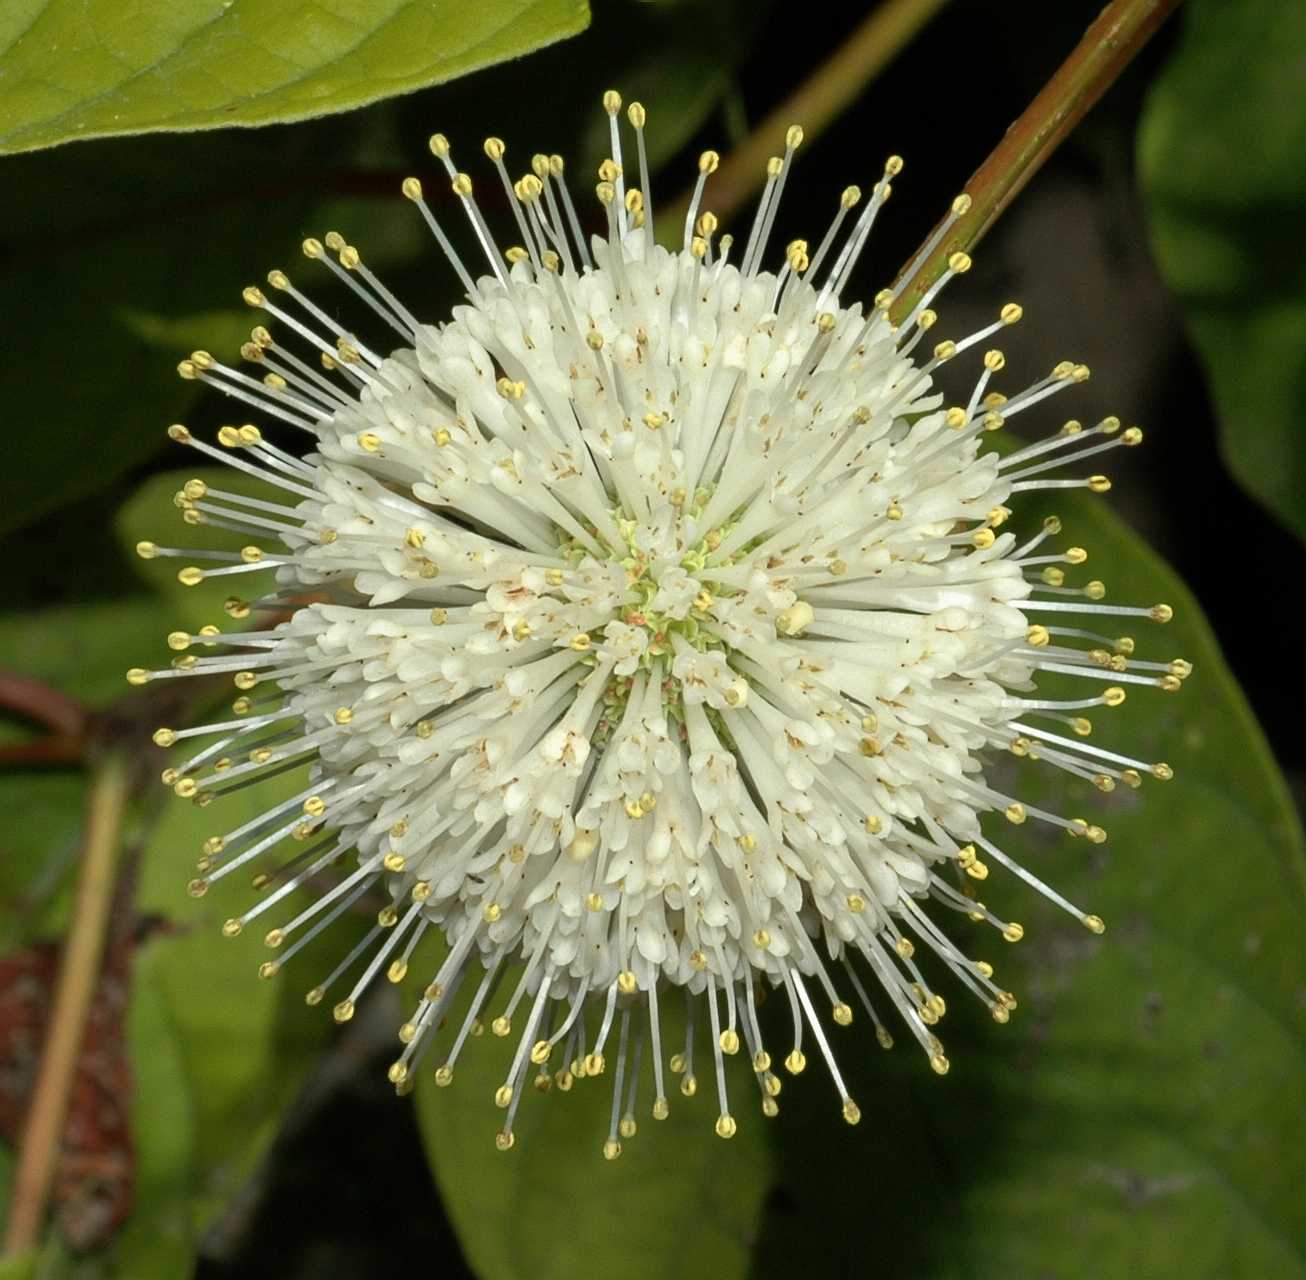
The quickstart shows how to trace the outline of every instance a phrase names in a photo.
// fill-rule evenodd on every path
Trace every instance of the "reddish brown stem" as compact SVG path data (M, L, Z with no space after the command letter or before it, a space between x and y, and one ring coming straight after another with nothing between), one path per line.
M115 755L102 760L91 777L80 873L69 933L62 950L49 1027L20 1143L3 1251L9 1257L20 1256L38 1243L60 1150L71 1085L99 973L109 915L114 896L114 878L128 789L125 762Z
M44 726L59 734L78 738L84 733L89 716L88 711L76 700L38 679L0 668L0 707Z
M62 766L80 764L84 757L86 746L86 737L63 734L52 734L32 741L0 747L0 769Z
M939 279L951 254L972 249L1063 140L1120 75L1181 0L1112 0L1087 30L1082 40L963 188L973 202L939 245L931 252L891 308L890 317L896 323L911 312L923 294Z

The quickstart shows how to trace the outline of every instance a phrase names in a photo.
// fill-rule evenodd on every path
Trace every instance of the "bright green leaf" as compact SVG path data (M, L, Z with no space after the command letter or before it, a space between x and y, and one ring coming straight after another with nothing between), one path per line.
M384 0L288 6L276 0L179 0L165 6L102 0L17 0L0 20L0 151L22 151L105 135L294 121L339 111L432 85L527 52L581 30L589 19L585 0Z
M785 1091L779 1124L786 1193L769 1215L754 1274L785 1277L802 1265L824 1274L860 1274L871 1257L879 1270L923 1280L1045 1276L1068 1280L1139 1276L1223 1279L1306 1276L1306 1225L1299 1207L1306 1166L1302 1081L1306 1078L1306 936L1302 932L1306 862L1300 827L1266 744L1195 602L1179 581L1102 506L1059 500L1068 538L1088 548L1115 600L1173 604L1173 624L1135 626L1139 657L1188 657L1196 669L1177 696L1133 686L1123 708L1094 714L1094 743L1174 765L1175 780L1102 796L1085 783L1070 785L1047 766L1011 760L1010 786L1030 802L1102 822L1110 839L1100 847L1050 835L1036 824L990 832L1003 848L1109 926L1100 940L994 867L982 895L991 908L1025 923L1025 942L1007 946L983 926L948 919L950 934L996 966L998 979L1021 1000L1009 1026L996 1026L954 984L941 986L950 1008L941 1028L953 1069L938 1080L907 1041L885 1055L861 1026L835 1040L865 1117L857 1134L842 1133L832 1101L809 1083Z
M1164 277L1183 305L1188 326L1211 379L1228 466L1241 483L1285 522L1306 536L1306 453L1301 446L1301 412L1306 400L1306 262L1300 250L1302 213L1306 200L1306 97L1289 89L1306 77L1306 6L1274 0L1194 0L1185 13L1181 44L1152 89L1139 140L1139 160L1157 258Z
M473 1270L484 1280L560 1280L581 1275L619 1275L625 1280L659 1280L678 1273L728 1280L745 1275L773 1171L765 1143L767 1120L759 1113L756 1083L743 1071L730 1073L731 1092L739 1114L737 1136L725 1142L713 1134L716 1106L709 1078L702 1079L695 1099L682 1099L670 1074L671 1114L663 1121L651 1119L647 1064L636 1135L624 1141L620 1158L607 1162L600 1151L609 1131L615 1050L610 1051L607 1072L596 1080L578 1080L566 1094L555 1088L541 1097L528 1087L514 1126L515 1144L509 1152L498 1152L493 1138L504 1119L491 1097L507 1072L512 1043L487 1034L469 1041L450 1088L437 1088L431 1070L423 1069L416 1092L421 1128L445 1206ZM666 1043L680 1042L676 1018L664 1015Z

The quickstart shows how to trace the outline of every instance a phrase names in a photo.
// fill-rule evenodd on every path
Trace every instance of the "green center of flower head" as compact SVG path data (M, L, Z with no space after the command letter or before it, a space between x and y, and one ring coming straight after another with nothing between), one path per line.
M611 523L623 540L614 547L591 525L585 528L609 559L624 571L630 594L612 618L643 633L642 645L635 662L637 672L651 672L661 659L676 652L680 642L699 652L728 651L728 641L715 626L717 604L743 595L739 586L720 580L720 574L746 559L750 547L719 555L720 546L736 526L732 519L710 530L677 556L658 556L649 549L646 526L620 506L610 509ZM596 745L602 745L623 716L635 676L634 672L608 675L603 694L604 713L596 728ZM702 486L688 497L678 492L671 496L679 524L700 517L711 499L715 486ZM601 661L593 649L602 642L606 622L573 638L572 646L582 652L581 663L594 668ZM665 600L664 576L669 567L693 584L692 592L676 604ZM593 555L589 548L567 535L558 542L561 553L577 568ZM665 709L678 722L684 719L676 680L664 680Z

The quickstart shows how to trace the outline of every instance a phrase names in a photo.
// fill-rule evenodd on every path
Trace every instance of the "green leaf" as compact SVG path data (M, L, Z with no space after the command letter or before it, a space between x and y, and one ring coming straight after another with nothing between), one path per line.
M1104 508L1075 500L1058 502L1069 540L1084 545L1101 568L1113 600L1174 605L1174 623L1137 627L1138 657L1190 658L1195 671L1177 696L1133 686L1122 709L1094 713L1096 744L1174 765L1175 779L1105 796L1042 765L1012 760L1011 788L1031 802L1099 822L1110 831L1104 846L1051 837L1034 823L989 833L1009 854L1109 925L1100 940L994 867L982 895L994 911L1025 923L1025 942L1009 947L981 925L947 922L958 943L996 964L998 980L1021 1000L1009 1026L995 1026L959 989L942 987L950 1008L941 1028L953 1069L939 1080L907 1043L884 1055L863 1026L837 1040L840 1059L865 1115L858 1134L840 1133L832 1102L807 1085L786 1090L779 1123L785 1196L768 1216L754 1274L782 1277L799 1264L825 1274L853 1274L870 1254L885 1273L937 1278L1185 1276L1187 1280L1306 1276L1306 1226L1299 1209L1306 1159L1301 1087L1306 1071L1306 940L1301 929L1306 867L1301 829L1267 746L1195 602L1174 575Z
M493 1139L504 1118L491 1099L509 1066L511 1043L485 1034L470 1039L450 1088L437 1088L430 1070L422 1070L416 1093L421 1130L445 1205L473 1271L484 1280L511 1280L526 1275L543 1280L594 1274L620 1275L625 1280L658 1280L678 1272L727 1280L745 1275L772 1169L766 1146L766 1121L755 1107L756 1085L743 1071L731 1074L731 1098L754 1100L739 1109L738 1132L729 1142L713 1135L716 1105L706 1078L692 1101L674 1092L669 1117L657 1122L641 1107L638 1134L624 1141L620 1158L607 1162L600 1151L609 1131L613 1063L598 1080L577 1080L569 1092L524 1097L514 1126L515 1144L509 1152L498 1152ZM680 1043L683 1023L664 1015L664 1043Z
M166 6L125 4L114 0L19 0L0 19L0 152L22 151L106 135L294 121L345 110L448 80L576 33L589 21L586 0L485 0L473 5L454 0L370 0L305 7L287 6L277 0L179 0Z
M222 922L248 908L254 900L247 876L236 874L215 884L202 899L191 898L184 891L205 838L245 823L293 792L295 776L260 784L202 808L170 797L144 851L137 909L165 917L168 925L138 952L137 963L145 1000L158 1003L145 1019L146 1033L134 1042L137 1061L148 1053L157 1036L148 1033L148 1024L164 1025L180 1059L193 1129L196 1166L188 1183L203 1212L208 1212L249 1168L251 1139L258 1141L321 1041L330 1021L298 999L284 1000L281 984L256 978L258 963L269 956L257 944L262 931L230 940L221 936ZM169 1127L168 1114L150 1119ZM315 959L309 952L304 959L310 969Z
M193 1259L195 1228L190 1207L196 1181L196 1100L189 1085L182 1042L173 1022L164 983L169 959L166 945L148 944L134 957L127 1029L133 1077L132 1130L136 1151L136 1208L114 1245L114 1254L142 1275L186 1274Z
M166 624L147 592L143 591L135 597L0 614L0 642L9 668L36 677L91 706L101 706L129 692L124 677L127 667L146 664L141 660L159 652Z
M84 780L80 773L60 770L29 774L10 770L0 774L0 805L6 812L23 814L23 821L8 823L0 839L0 938L5 948L62 931L66 927L70 887L81 835Z
M175 363L197 345L229 356L232 327L225 313L210 310L238 300L240 287L288 251L312 194L303 191L257 208L247 187L234 210L229 190L241 192L242 162L272 162L267 149L244 140L206 150L203 176L184 182L177 177L196 164L196 147L159 139L5 161L6 178L22 197L13 211L0 212L7 268L0 274L0 305L13 316L28 316L37 305L41 322L24 328L23 359L0 368L0 392L18 429L14 434L15 465L0 472L0 533L106 485L163 447L165 426L187 414L201 385L176 378ZM135 203L123 207L121 189L135 190ZM170 333L186 343L165 351Z
M1181 46L1153 86L1139 136L1139 162L1156 254L1163 276L1182 304L1189 330L1209 375L1219 417L1224 455L1235 477L1284 522L1306 537L1306 453L1300 446L1300 413L1306 398L1306 261L1301 252L1301 211L1306 200L1306 98L1285 88L1299 84L1306 69L1306 7L1273 0L1194 0L1186 9Z

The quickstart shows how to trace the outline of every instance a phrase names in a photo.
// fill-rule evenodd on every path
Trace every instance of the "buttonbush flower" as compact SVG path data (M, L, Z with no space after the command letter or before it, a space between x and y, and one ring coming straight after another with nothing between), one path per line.
M190 481L177 497L186 521L255 538L241 553L140 545L141 555L182 557L181 581L261 582L226 608L246 629L172 634L173 666L129 673L133 682L225 672L240 690L232 718L155 734L158 744L206 742L163 775L178 795L205 804L250 781L308 766L278 805L207 840L191 892L253 869L262 895L224 930L265 929L270 977L343 915L383 901L373 927L307 994L345 1022L379 973L401 981L429 929L447 946L403 1028L390 1079L407 1090L422 1059L448 1084L469 1036L484 1026L509 1039L498 1093L505 1150L528 1081L568 1090L579 1076L611 1078L610 1158L635 1129L641 1089L657 1118L668 1114L668 1071L691 1096L705 1062L721 1137L736 1132L724 1058L746 1050L764 1113L775 1114L781 1076L822 1058L847 1121L860 1117L833 1052L833 1032L864 1009L884 1047L903 1028L938 1074L949 1068L936 1028L946 1003L917 962L924 953L1004 1023L1017 1001L942 925L958 914L1016 942L1023 930L974 896L992 867L1026 881L1095 934L1105 927L1005 853L998 827L1031 820L1092 843L1106 838L1094 821L1041 809L993 780L992 760L1009 753L1110 789L1171 770L1089 744L1086 709L1117 706L1129 685L1175 691L1189 665L1133 658L1134 641L1090 629L1122 619L1167 622L1167 605L1105 605L1100 582L1069 583L1086 552L1061 545L1055 517L1023 539L1005 528L1014 505L1050 491L1110 486L1081 464L1142 438L1113 417L999 454L984 447L990 433L1084 380L1088 369L1066 362L1019 391L995 389L1005 358L988 343L1021 317L1015 303L963 339L932 342L937 294L971 263L962 251L898 324L889 316L926 254L865 309L844 291L903 162L892 156L868 193L846 188L822 237L772 253L773 226L803 133L792 128L745 235L732 239L704 207L718 155L704 152L683 229L657 222L644 149L645 108L628 107L637 166L627 168L620 97L606 95L612 154L599 171L600 235L586 236L562 157L539 155L514 183L498 138L483 144L514 243L503 249L444 135L429 142L453 198L429 203L417 177L402 184L458 280L465 299L442 324L416 317L338 233L303 242L304 255L348 288L385 342L365 341L278 270L243 297L268 318L242 350L252 374L198 351L179 366L264 422L223 427L211 445L177 424L174 440L267 483L259 498ZM934 374L973 352L973 386L949 405ZM674 991L690 1006L683 1043L667 1044L665 1002ZM1082 696L1043 697L1035 683L1047 672L1077 679ZM970 202L962 195L926 249L941 245ZM783 1014L765 1031L756 1009L767 992Z

